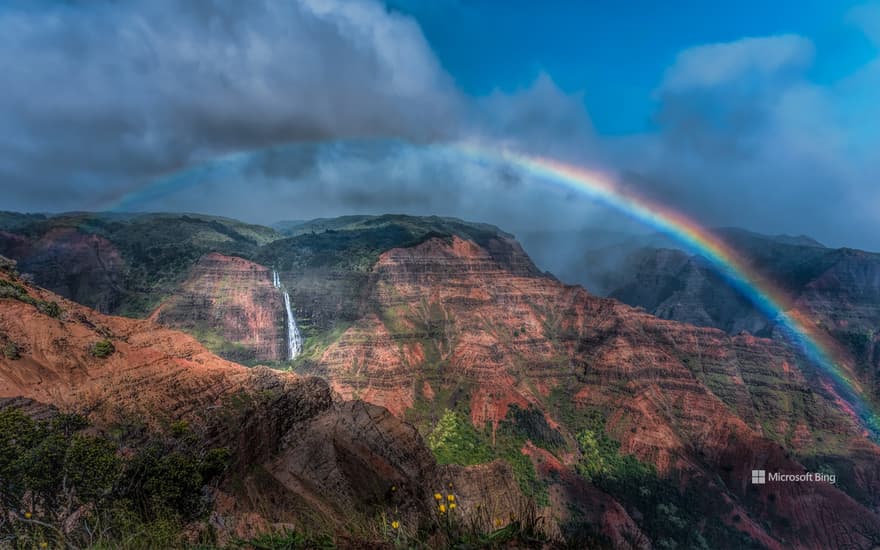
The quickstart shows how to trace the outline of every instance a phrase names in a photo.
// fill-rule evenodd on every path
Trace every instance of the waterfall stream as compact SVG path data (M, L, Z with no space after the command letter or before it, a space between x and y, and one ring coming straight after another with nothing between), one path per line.
M302 351L303 340L295 319L292 309L290 297L288 292L281 282L277 272L273 270L273 286L282 291L283 295L286 314L287 328L287 338L288 360L294 360Z

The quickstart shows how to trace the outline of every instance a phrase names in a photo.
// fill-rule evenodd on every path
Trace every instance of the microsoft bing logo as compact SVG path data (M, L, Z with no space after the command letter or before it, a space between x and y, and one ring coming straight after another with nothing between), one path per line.
M751 480L752 484L766 484L766 474L765 470L752 470L751 476Z

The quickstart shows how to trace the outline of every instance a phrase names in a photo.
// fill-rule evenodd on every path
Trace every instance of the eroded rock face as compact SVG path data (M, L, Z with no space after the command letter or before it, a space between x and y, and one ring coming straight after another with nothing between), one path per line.
M150 319L164 326L180 329L200 336L201 341L218 341L217 351L226 358L241 361L277 361L286 359L286 339L282 293L272 285L271 269L241 258L212 253L201 258L191 271L186 281L151 314Z
M866 494L877 491L878 448L864 439L857 425L834 405L832 397L811 385L802 361L780 342L661 320L611 300L595 298L579 287L566 286L537 274L509 272L477 244L457 238L431 240L414 247L385 252L374 267L367 313L321 356L316 368L327 375L337 392L359 396L401 414L415 401L433 402L440 393L468 400L473 425L497 427L512 404L538 406L551 425L567 429L566 411L602 410L608 412L607 430L622 442L622 449L705 495L706 511L770 548L829 548L866 547L869 538L859 532L880 533L880 519L869 509L878 504L867 497L858 502L834 485L752 486L749 474L752 469L794 472L805 470L792 456L836 456L850 464ZM561 463L568 469L578 457L562 456Z
M105 313L116 310L124 294L124 273L125 263L116 247L108 240L98 235L81 233L72 227L58 227L33 240L21 235L0 231L0 254L18 259L20 271L34 274L37 283L43 287Z
M859 250L826 248L808 239L784 239L733 233L727 235L731 245L752 263L753 267L778 284L791 299L796 310L818 323L849 363L854 365L853 372L875 396L880 397L880 286L880 255ZM702 259L677 250L647 247L629 251L612 273L603 273L603 277L611 279L607 295L631 305L643 307L649 312L662 318L720 328L732 334L745 330L765 336L776 332L775 324L737 293Z
M468 470L439 468L416 430L381 407L361 402L340 401L323 379L302 377L261 367L249 369L212 355L190 336L144 321L104 316L38 288L26 287L29 298L59 302L62 312L57 319L41 313L34 305L16 299L0 299L0 336L16 344L20 355L13 359L0 354L0 403L40 416L54 409L85 413L98 428L108 428L121 420L136 418L153 431L178 420L186 420L208 445L228 447L235 457L232 478L215 494L216 508L211 520L221 537L251 533L279 523L301 527L318 522L345 533L362 521L365 526L380 510L399 509L400 517L417 524L433 517L431 492L442 483L459 483ZM108 357L96 357L90 351L95 342L108 338L116 349ZM515 486L509 470L494 475L508 488ZM0 273L0 283L11 279Z

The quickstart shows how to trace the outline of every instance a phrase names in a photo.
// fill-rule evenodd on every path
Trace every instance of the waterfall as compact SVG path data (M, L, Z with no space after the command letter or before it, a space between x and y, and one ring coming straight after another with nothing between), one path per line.
M292 309L290 297L288 291L284 288L276 271L273 270L273 286L282 290L286 314L287 326L287 338L288 360L294 360L302 351L303 340L295 319Z

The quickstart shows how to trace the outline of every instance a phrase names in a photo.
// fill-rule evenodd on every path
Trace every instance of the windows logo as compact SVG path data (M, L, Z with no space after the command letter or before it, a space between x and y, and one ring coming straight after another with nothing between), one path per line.
M766 484L766 474L765 470L752 470L751 476L751 480L752 484Z

